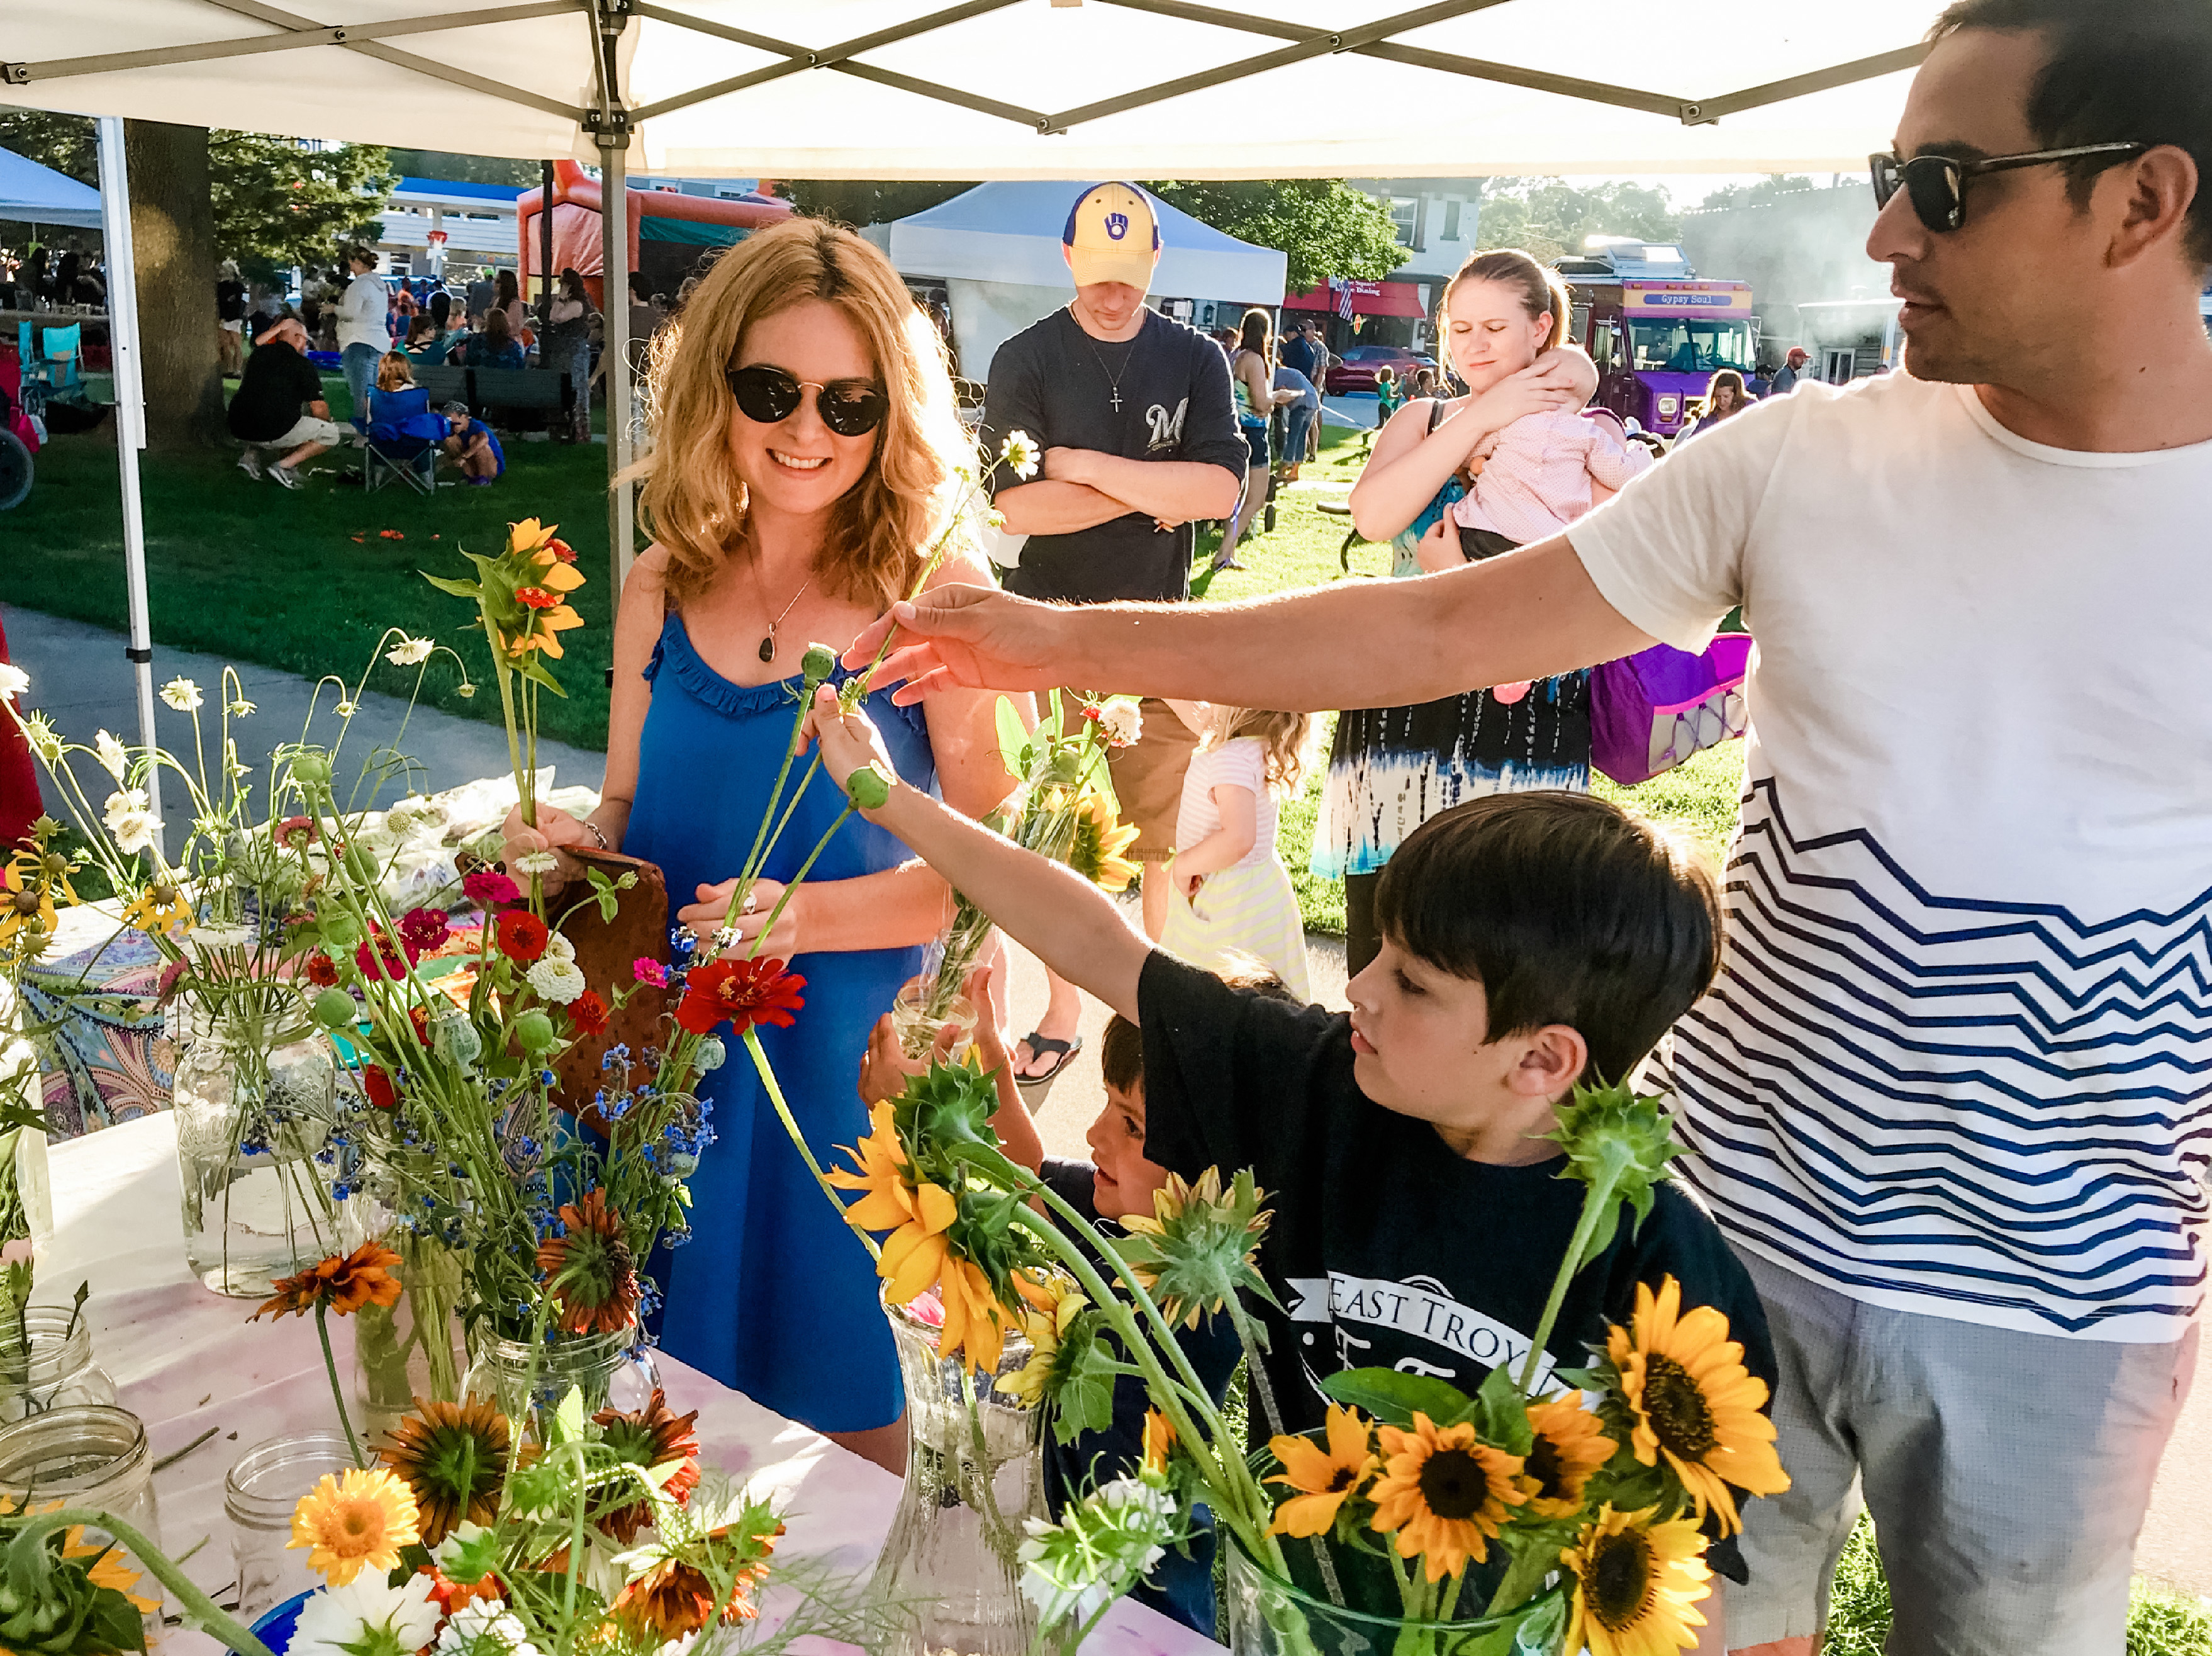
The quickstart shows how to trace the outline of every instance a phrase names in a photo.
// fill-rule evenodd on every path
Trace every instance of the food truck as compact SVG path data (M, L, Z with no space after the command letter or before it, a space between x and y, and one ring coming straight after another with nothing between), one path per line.
M1570 337L1588 350L1600 373L1600 387L1595 402L1658 435L1671 437L1701 409L1711 377L1719 368L1735 368L1749 380L1753 374L1758 332L1748 283L1698 279L1680 246L1597 238L1583 253L1553 261L1573 292Z

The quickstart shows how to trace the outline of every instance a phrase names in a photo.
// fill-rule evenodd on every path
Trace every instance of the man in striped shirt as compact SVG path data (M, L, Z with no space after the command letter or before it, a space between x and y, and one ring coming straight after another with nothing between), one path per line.
M1756 635L1743 820L1727 879L1729 962L1672 1040L1689 1178L1759 1282L1784 1372L1774 1411L1793 1491L1746 1514L1750 1586L1727 1594L1728 1648L1808 1656L1825 1621L1827 1578L1863 1498L1875 1519L1896 1613L1890 1652L2057 1656L2122 1649L2133 1542L2193 1367L2206 1273L2204 1171L2212 1147L2212 583L2203 512L2212 494L2212 351L2197 314L2212 240L2212 0L1959 0L1939 21L1887 156L1877 156L1871 256L1893 265L1911 371L1762 403L1654 469L1558 537L1462 570L1227 608L1041 610L1000 594L946 588L897 620L929 640L892 655L893 672L1014 689L1071 679L1285 709L1403 703L1619 657L1660 640L1696 648L1736 603Z

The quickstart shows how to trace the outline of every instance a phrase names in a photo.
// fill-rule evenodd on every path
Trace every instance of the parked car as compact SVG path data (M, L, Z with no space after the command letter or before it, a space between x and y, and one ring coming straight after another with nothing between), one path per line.
M1327 371L1325 390L1330 395L1373 393L1376 387L1376 368L1389 366L1401 391L1410 385L1414 371L1420 368L1436 368L1435 358L1401 347L1387 345L1360 345L1344 351L1342 362Z

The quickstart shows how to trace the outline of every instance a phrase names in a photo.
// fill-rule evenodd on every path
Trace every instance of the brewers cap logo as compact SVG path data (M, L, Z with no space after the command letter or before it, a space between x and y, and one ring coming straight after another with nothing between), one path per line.
M1118 242L1127 235L1130 221L1126 214L1115 212L1106 215L1105 225L1109 236Z

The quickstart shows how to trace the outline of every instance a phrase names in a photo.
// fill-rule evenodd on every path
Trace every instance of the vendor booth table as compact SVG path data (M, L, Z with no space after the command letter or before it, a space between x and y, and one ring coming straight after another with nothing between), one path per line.
M210 1436L155 1476L163 1549L173 1557L199 1545L184 1568L222 1603L234 1572L222 1489L228 1469L252 1445L284 1434L334 1428L332 1401L311 1318L246 1325L254 1305L204 1290L185 1267L173 1114L165 1111L54 1148L51 1156L57 1238L39 1263L40 1300L65 1303L81 1280L94 1289L86 1308L95 1355L118 1384L120 1403L143 1420L156 1461ZM802 1556L860 1576L870 1568L897 1506L899 1479L663 1355L657 1359L672 1408L698 1410L702 1460L773 1495L790 1525L778 1557ZM1092 1656L1204 1656L1218 1647L1151 1610L1125 1600L1114 1607L1086 1646ZM219 1646L207 1635L173 1629L159 1647L169 1656L211 1656ZM341 1375L350 1383L350 1319L331 1319Z

